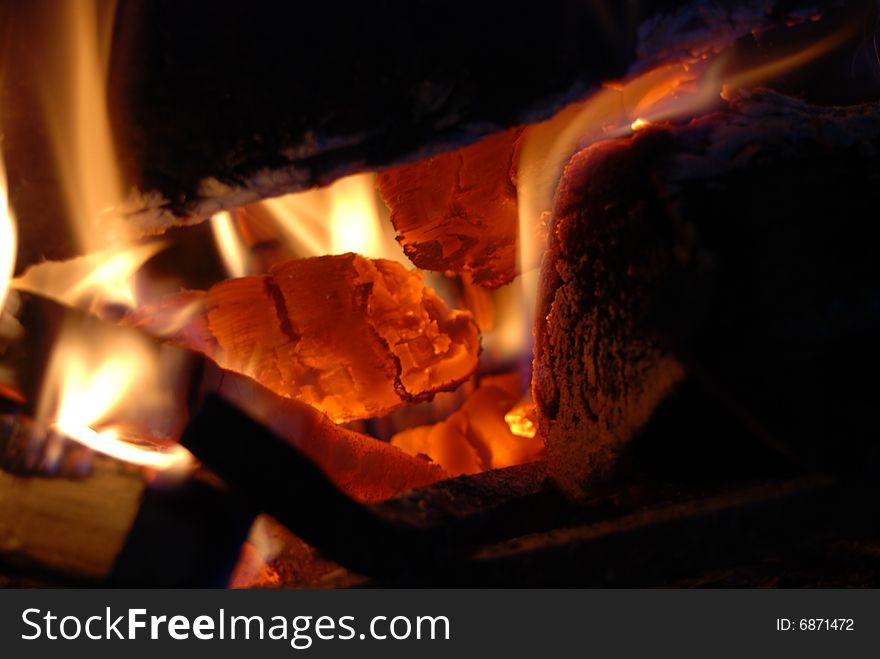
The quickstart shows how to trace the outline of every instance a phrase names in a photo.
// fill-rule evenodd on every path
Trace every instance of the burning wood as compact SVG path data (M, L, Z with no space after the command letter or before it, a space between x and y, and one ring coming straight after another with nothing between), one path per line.
M204 293L192 293L169 301L170 308L202 298L205 310L190 329L176 336L179 343L213 357L222 367L251 376L277 394L311 404L338 422L383 415L408 402L427 399L437 392L455 388L475 370L479 348L478 330L469 313L449 309L432 290L423 286L420 276L391 261L366 259L353 253L295 260L273 267L268 275L224 281ZM128 321L149 329L156 308L144 308Z
M135 390L140 394L119 402L111 418L115 428L124 428L146 439L170 439L185 424L191 405L206 393L219 392L275 431L316 463L339 488L358 500L379 500L448 477L441 467L423 458L412 457L395 447L339 426L318 410L302 402L279 396L247 377L219 369L200 355L157 342L130 328L119 327L31 294L22 294L21 320L26 330L40 328L40 332L30 331L10 346L1 363L11 371L22 375L16 383L19 394L34 410L40 390L49 391L53 387L44 383L56 369L55 339L75 328L101 346L132 345L136 340L141 342L141 350L152 350L157 354L148 361L160 371L159 364L175 366L166 370L164 379L154 386L166 392L159 417L145 419L138 413L156 411L152 386ZM106 392L87 383L59 405L62 420L80 442L98 441L127 452L117 454L124 459L136 448L104 432L95 432L80 419L97 404L104 405ZM82 401L84 393L96 394L94 400ZM78 407L69 414L65 411L78 401ZM176 453L155 453L173 459ZM112 380L118 390L126 383ZM92 378L95 383L101 380L100 373ZM71 361L70 373L76 371Z
M384 200L391 210L391 218L405 253L416 266L427 270L470 273L475 283L492 288L508 283L516 276L517 198L515 179L518 149L522 129L515 128L488 138L468 147L381 172L376 181Z
M85 479L30 477L14 475L0 468L0 488L4 502L0 510L0 553L5 559L52 569L82 578L104 579L108 576L137 513L147 483L137 470L109 459L98 459L94 464L92 474Z
M203 470L159 472L91 451L56 430L43 439L25 417L5 417L0 425L0 487L4 505L0 507L0 560L37 575L46 574L72 584L166 587L225 587L235 558L254 516L217 479Z
M303 402L281 397L246 377L232 373L223 373L215 391L238 405L252 417L285 439L316 464L339 489L359 501L377 501L386 499L411 489L427 485L449 477L441 466L422 457L411 456L396 447L342 427L334 423L324 414Z
M519 373L484 378L480 386L455 413L445 420L432 426L420 426L407 429L392 437L392 444L412 455L429 455L452 475L476 473L528 462L537 459L543 453L543 443L538 437L515 434L506 416L516 407L521 397Z
M866 435L873 423L851 410L872 408L866 399L878 360L873 335L880 323L869 302L880 289L880 277L872 247L877 238L872 218L880 201L875 179L880 141L880 109L876 104L843 108L821 108L768 92L736 99L728 110L710 114L683 126L646 129L629 138L600 142L574 155L559 186L549 251L544 266L536 338L534 394L552 473L573 492L607 469L687 370L700 372L789 431L804 451L815 438L840 435L836 428L847 427L847 455L860 455L870 443ZM779 399L802 401L796 411L776 404ZM847 363L846 376L825 378L841 369ZM834 268L821 267L832 254Z

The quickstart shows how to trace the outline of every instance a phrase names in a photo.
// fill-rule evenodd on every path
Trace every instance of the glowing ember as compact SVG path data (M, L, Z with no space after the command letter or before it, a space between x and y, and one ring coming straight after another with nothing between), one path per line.
M284 549L286 539L278 523L263 515L256 519L250 531L248 539L243 546L241 555L234 571L230 578L229 587L234 588L243 588L273 585L280 582L280 576L270 565L271 561Z
M631 123L631 129L635 132L642 130L652 125L652 122L646 119L642 118L638 118Z
M536 409L534 404L530 402L524 402L517 405L504 415L504 420L508 425L511 433L517 436L527 438L534 438L537 432Z
M392 444L413 455L426 454L452 475L474 473L519 464L538 459L543 454L543 442L533 432L529 435L525 425L526 411L514 402L520 397L520 377L518 373L484 378L480 386L459 409L444 421L433 425L409 428L392 437ZM507 420L511 413L517 420L516 425Z
M316 407L338 422L384 415L404 404L455 387L470 376L477 365L479 346L478 330L469 313L448 308L433 290L425 287L420 274L406 271L401 264L349 254L289 260L270 269L270 274L223 281L205 293L195 292L168 300L163 313L173 313L176 305L202 305L206 313L189 329L205 328L177 335L176 340L186 347L204 352L224 368L248 375L281 396L296 398ZM152 322L135 316L130 323L149 329Z
M406 255L420 268L433 271L467 273L473 283L493 290L511 282L516 275L517 210L516 205L516 155L524 129L515 128L488 137L476 143L423 160L384 170L377 177L378 188L391 213L391 220Z

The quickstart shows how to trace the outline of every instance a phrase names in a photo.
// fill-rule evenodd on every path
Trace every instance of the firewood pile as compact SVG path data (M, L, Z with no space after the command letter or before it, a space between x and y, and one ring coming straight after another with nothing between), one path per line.
M763 548L772 553L823 533L872 535L877 446L871 413L880 363L876 208L880 205L880 86L863 27L878 19L876 3L709 3L681 0L656 13L645 7L601 11L564 1L498 16L483 8L443 7L431 27L406 7L378 22L377 7L353 9L364 35L333 22L339 57L287 57L288 42L273 39L283 19L323 25L333 7L277 8L279 20L254 23L242 8L240 47L206 59L203 40L216 41L233 23L171 2L121 2L106 92L117 104L112 120L124 146L119 166L132 190L114 207L128 240L89 253L66 222L56 173L36 177L50 159L50 131L20 110L1 115L11 215L20 227L14 274L0 321L0 570L39 583L141 585L640 585L703 577ZM284 197L363 170L376 171L370 199L382 213L335 228L335 243L306 235L307 254L287 250L276 210ZM400 254L377 248L338 249L368 224L394 235ZM528 23L547 46L526 63L508 36ZM22 108L38 103L23 71L12 67L1 98L20 95ZM34 30L45 18L25 7L0 9L0 15ZM811 512L849 510L820 530ZM394 51L361 47L367 34L396 44ZM313 29L294 48L312 52ZM449 52L451 24L462 50Z

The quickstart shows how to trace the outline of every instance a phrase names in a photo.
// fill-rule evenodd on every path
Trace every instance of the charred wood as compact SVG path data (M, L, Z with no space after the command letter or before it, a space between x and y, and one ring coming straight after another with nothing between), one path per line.
M516 179L519 142L523 129L511 129L470 146L381 172L376 184L391 212L391 218L405 253L417 267L427 270L469 273L474 283L492 289L509 282L517 275L516 251L518 230Z
M752 411L795 452L825 467L864 465L875 444L871 437L874 375L880 360L873 337L880 326L877 304L880 276L871 246L878 239L875 217L879 192L880 110L876 104L824 109L769 92L738 99L728 109L693 121L587 147L572 158L561 181L542 281L535 364L534 397L543 414L540 428L547 442L551 473L572 492L611 468L620 452L684 375L697 375Z
M448 308L432 289L425 287L418 273L407 272L399 263L349 254L290 260L272 267L268 275L227 280L203 292L188 292L134 312L126 322L149 330L195 302L201 308L174 338L180 344L213 357L221 367L251 376L280 396L298 399L323 411L338 422L384 415L406 403L429 399L436 392L452 390L469 377L476 367L480 346L477 326L469 313Z
M624 75L639 60L644 65L675 55L668 46L675 42L693 49L729 44L738 36L770 24L778 24L816 2L667 0L651 3L582 2L562 0L511 7L509 3L427 2L251 4L127 0L120 2L113 39L108 91L116 140L127 184L133 191L125 209L137 234L159 233L174 224L204 219L222 208L325 184L345 174L397 164L457 148L509 127L543 119L607 81ZM44 259L67 259L79 253L57 171L49 121L44 121L45 65L57 48L36 3L7 3L0 11L6 50L0 119L12 201L22 227L18 270Z
M153 420L153 428L160 420L167 428L170 436L155 439L175 439L181 433L192 411L207 394L219 392L270 426L321 467L336 485L358 500L378 500L446 478L446 472L436 464L422 458L410 456L395 447L337 425L324 414L307 404L277 395L247 377L222 370L201 354L153 339L130 327L121 327L33 294L22 294L22 307L19 316L25 331L21 339L11 344L0 360L0 364L19 376L14 388L0 392L0 411L34 415L49 360L62 327L73 328L100 343L133 333L146 342L154 341L156 363L174 363L176 370L169 370L167 388L177 405L168 411L170 419ZM131 405L136 412L137 400Z

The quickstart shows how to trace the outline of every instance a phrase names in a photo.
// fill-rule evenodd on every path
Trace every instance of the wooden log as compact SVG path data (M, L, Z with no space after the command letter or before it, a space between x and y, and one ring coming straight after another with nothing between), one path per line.
M750 0L707 11L700 0L665 0L660 4L556 0L512 9L503 3L438 2L322 3L308 5L271 2L257 6L225 3L222 12L204 2L179 3L171 0L128 0L118 3L108 84L113 127L127 189L134 190L124 208L136 233L155 233L182 222L204 219L222 208L320 185L359 170L376 169L457 148L514 125L541 120L609 80L621 77L638 59L650 64L658 53L674 58L669 43L697 49L725 43L817 2ZM5 3L0 10L8 53L0 95L0 123L13 203L21 225L18 271L44 259L66 259L80 253L65 206L52 140L53 122L44 121L46 74L61 41L57 11L51 2ZM541 48L523 48L524 40Z
M0 468L0 496L3 502L0 508L0 555L4 561L28 568L40 568L76 578L91 580L102 580L108 577L136 517L146 485L140 470L107 458L97 458L91 475L78 479L14 475Z
M389 518L373 505L361 504L339 490L319 468L286 440L222 395L207 396L190 423L181 441L200 461L231 485L238 494L255 508L269 514L306 542L321 549L327 557L362 573L401 573L413 569L426 570L437 560L445 559L463 548L438 541L444 533L443 529L426 529L419 525Z
M290 260L271 269L268 275L224 281L203 294L193 293L168 300L164 308L147 307L136 312L127 322L149 329L153 323L162 324L172 310L203 298L204 310L174 338L184 346L207 353L222 367L251 376L277 394L311 404L338 422L381 416L407 403L428 399L435 393L453 389L470 376L478 364L479 340L477 327L469 313L448 309L434 291L424 286L420 276L391 261L367 259L352 253L342 255Z
M466 143L531 117L546 116L593 85L621 74L632 61L637 23L655 12L642 6L633 14L610 2L596 8L567 0L553 0L541 7L521 6L515 12L494 2L478 6L457 0L450 2L421 2L403 7L394 1L356 7L348 3L290 7L273 3L257 13L250 7L229 7L217 14L197 4L183 9L171 2L131 2L123 4L117 41L120 47L111 78L114 95L120 100L124 143L133 144L143 189L160 191L164 208L179 216L204 213L205 203L243 195L280 194L324 182L355 166L373 168ZM186 167L176 155L179 132L187 132L190 154ZM524 34L546 46L527 54L512 36ZM238 44L207 57L205 47L218 39ZM676 8L686 0L674 0L666 4ZM291 42L291 29L299 36Z
M524 129L516 128L487 138L473 145L381 172L377 178L377 187L391 211L391 218L405 253L416 266L426 270L470 273L474 283L493 288L509 283L517 274L517 243L518 227L516 177L519 144Z
M586 482L608 471L626 445L685 372L696 373L749 409L797 453L826 467L863 465L873 448L870 392L880 358L873 336L880 324L875 301L880 290L880 272L871 247L879 237L873 217L880 202L877 174L880 169L880 107L876 103L842 108L813 106L770 91L734 99L729 108L680 126L670 126L587 147L572 158L560 183L548 253L544 264L536 336L533 394L542 414L540 428L546 440L551 474L570 491L580 492Z
M176 473L166 476L91 451L56 432L44 439L33 436L22 418L0 429L0 561L21 574L38 574L56 583L109 584L118 586L185 587L221 587L226 585L254 515L213 477L203 472ZM68 458L76 453L76 465Z
M246 411L250 416L283 438L321 469L335 486L355 500L364 502L385 500L412 489L426 486L450 477L441 465L424 457L409 455L397 447L335 424L323 413L300 401L281 397L249 378L233 373L225 372L220 374L218 384L209 388ZM247 445L248 439L242 436L241 441Z
M181 433L189 417L206 394L219 391L271 427L321 468L336 486L359 500L379 500L448 477L443 469L426 459L410 456L395 447L336 425L324 414L307 404L277 395L247 377L224 371L198 353L188 351L154 339L157 359L178 364L178 379L168 384L176 393L170 398L178 403L170 413L176 418L166 424ZM62 326L73 327L93 338L100 344L138 331L129 327L120 327L32 294L21 294L20 318L25 332L0 358L0 366L18 374L16 390L0 391L0 410L34 413L48 360ZM159 320L167 324L167 316ZM153 340L142 335L144 341Z

